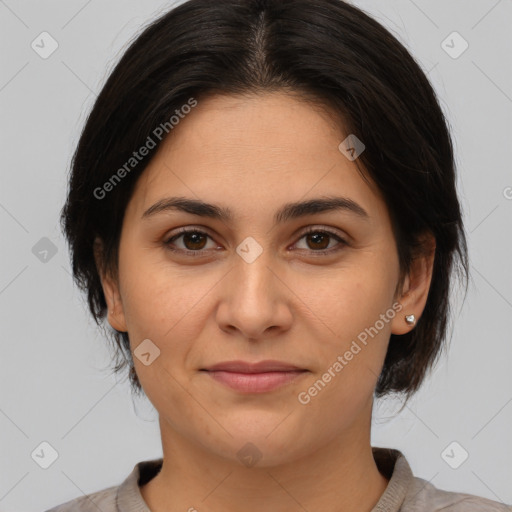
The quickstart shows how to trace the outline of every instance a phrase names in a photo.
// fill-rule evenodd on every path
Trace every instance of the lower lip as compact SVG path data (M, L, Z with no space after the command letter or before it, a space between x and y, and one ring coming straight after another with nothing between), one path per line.
M252 393L261 393L271 391L291 382L301 375L308 372L304 371L299 371L254 373L240 373L224 371L206 371L212 378L222 383L239 392Z

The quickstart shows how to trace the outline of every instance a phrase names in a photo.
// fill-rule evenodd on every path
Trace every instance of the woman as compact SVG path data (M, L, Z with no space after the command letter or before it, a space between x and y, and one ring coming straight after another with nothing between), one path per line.
M405 457L397 450L370 446L372 399L394 392L409 398L420 386L445 342L454 270L467 280L467 249L457 192L451 137L432 87L410 54L386 29L358 9L339 0L189 0L153 22L131 45L105 84L88 119L73 159L69 193L61 218L70 245L75 279L87 293L91 311L98 323L106 316L114 331L118 371L127 365L134 391L146 394L158 412L164 459L141 461L122 484L67 502L51 511L92 510L131 512L143 510L289 511L294 510L362 511L511 510L507 505L475 496L441 490L413 475Z

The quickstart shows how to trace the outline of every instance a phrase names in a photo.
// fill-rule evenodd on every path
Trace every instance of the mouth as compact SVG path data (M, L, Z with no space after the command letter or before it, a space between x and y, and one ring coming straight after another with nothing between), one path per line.
M262 361L258 363L252 363L241 361L231 361L214 365L208 368L199 370L207 374L216 381L232 389L242 393L262 393L275 390L289 384L310 371L287 363L276 361Z

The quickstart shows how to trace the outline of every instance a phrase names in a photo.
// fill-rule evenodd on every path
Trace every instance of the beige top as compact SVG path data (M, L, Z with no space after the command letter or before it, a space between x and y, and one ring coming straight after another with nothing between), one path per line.
M405 457L399 450L387 448L372 447L374 457L379 470L389 481L385 491L371 512L434 512L438 511L449 512L512 512L512 506L473 495L440 490L425 480L413 476L411 469ZM158 473L162 465L162 458L138 462L133 470L119 486L113 486L91 494L78 497L45 512L151 512L140 493L139 485L145 484Z

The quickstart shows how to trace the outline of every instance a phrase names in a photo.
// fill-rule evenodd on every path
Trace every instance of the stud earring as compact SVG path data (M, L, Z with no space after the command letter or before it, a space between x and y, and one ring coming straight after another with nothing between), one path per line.
M410 325L414 325L416 322L415 315L413 314L409 315L406 315L405 318L406 323Z

